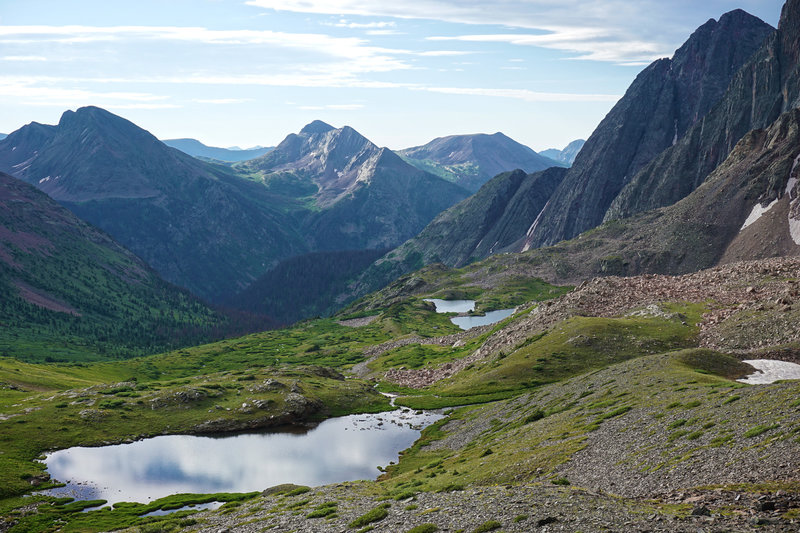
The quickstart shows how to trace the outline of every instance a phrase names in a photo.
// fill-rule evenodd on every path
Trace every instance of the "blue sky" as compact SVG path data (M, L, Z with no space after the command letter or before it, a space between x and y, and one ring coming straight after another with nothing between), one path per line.
M442 135L501 131L536 150L563 146L577 137L587 137L643 67L656 58L670 56L699 24L739 7L776 26L783 0L498 0L491 2L470 0L183 0L0 0L0 132L9 133L29 122L56 123L64 110L95 104L127 118L161 138L193 137L213 146L273 145L316 118L337 126L350 125L378 144L397 149L421 144Z

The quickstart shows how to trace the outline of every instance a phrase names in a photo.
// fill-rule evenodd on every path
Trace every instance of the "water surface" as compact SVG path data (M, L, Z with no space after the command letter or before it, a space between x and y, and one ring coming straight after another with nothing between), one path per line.
M372 415L354 415L330 419L311 429L214 437L178 435L162 436L126 444L90 448L77 447L50 453L44 461L52 478L67 483L66 487L48 490L46 494L73 497L77 499L105 499L111 504L122 501L148 502L171 494L186 493L251 492L286 482L314 486L350 480L373 479L379 475L378 467L397 460L399 452L409 447L418 437L421 429L443 416L435 413L418 413L405 409Z
M475 304L475 300L454 300L432 299L425 299L424 301L432 302L435 305L437 313L466 313L474 310Z
M451 322L458 326L463 330L467 330L475 327L493 324L502 320L510 316L514 313L515 309L505 309L501 310L489 311L484 316L476 315L461 316L451 318Z
M481 316L477 315L461 316L451 318L451 322L459 327L463 330L467 330L475 327L493 324L506 318L514 313L514 309L503 309L488 312ZM425 299L425 301L434 303L437 313L457 313L462 314L474 311L475 305L475 300L453 300L431 299Z

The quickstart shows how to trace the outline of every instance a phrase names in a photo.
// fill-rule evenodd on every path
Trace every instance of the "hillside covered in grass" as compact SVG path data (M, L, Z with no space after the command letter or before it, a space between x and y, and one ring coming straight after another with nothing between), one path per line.
M79 219L38 190L10 176L0 173L0 292L0 355L30 361L82 361L125 358L154 353L247 331L248 327L270 327L270 321L240 315L237 319L211 308L186 291L168 284L140 259L114 241L107 235Z
M797 381L753 386L733 381L754 371L740 359L796 359L800 338L795 327L800 264L788 258L737 264L681 277L598 278L569 292L543 283L482 288L470 282L466 271L443 270L425 282L437 290L403 297L395 291L376 294L333 319L308 321L289 328L118 363L30 365L7 359L0 362L0 420L6 453L0 459L6 525L19 532L38 524L65 530L100 531L126 525L137 531L277 528L339 531L362 518L377 531L405 531L417 526L472 531L489 522L508 531L526 531L543 520L557 519L559 530L574 531L628 524L620 531L640 531L644 523L654 523L653 531L696 531L698 519L735 532L755 521L777 531L790 530L800 507L794 476L800 421L796 413ZM83 506L38 496L35 504L17 497L31 486L50 483L33 459L44 450L128 440L159 434L238 430L317 420L339 414L389 409L387 401L376 389L398 393L397 403L417 409L450 406L447 417L433 425L376 480L309 489L290 488L243 496L220 512L192 515L192 510L165 517L146 517L143 504L79 513ZM462 332L424 300L430 296L474 297L487 309L513 305L518 312L498 324ZM499 503L492 507L475 506L482 497ZM276 381L287 387L275 389L264 385Z

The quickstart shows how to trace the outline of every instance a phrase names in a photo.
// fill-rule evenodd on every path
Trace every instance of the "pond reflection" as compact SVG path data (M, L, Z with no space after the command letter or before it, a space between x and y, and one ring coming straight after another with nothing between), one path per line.
M421 429L443 416L435 413L418 413L405 409L372 415L354 415L330 419L307 431L275 432L218 437L175 435L157 437L127 444L91 448L77 447L50 453L44 461L52 478L65 482L68 486L44 492L51 495L70 496L79 499L106 499L110 503L122 501L148 502L172 494L183 493L250 492L283 483L292 483L313 486L349 480L374 479L378 474L377 466L397 460L399 451L409 447L418 437Z
M467 330L475 327L493 324L502 320L510 316L514 313L515 309L505 309L501 310L489 311L484 316L474 315L455 317L451 318L451 322L452 322L463 330Z
M451 318L451 322L463 330L467 330L475 327L493 324L502 320L510 316L514 313L515 309L502 309L500 310L490 311L481 316L477 315L459 316ZM435 307L437 313L457 313L462 314L474 311L475 304L475 300L453 300L431 299L425 299L425 301L434 303Z
M432 299L424 299L424 301L431 302L434 304L437 313L466 313L474 310L475 304L475 300L454 300Z

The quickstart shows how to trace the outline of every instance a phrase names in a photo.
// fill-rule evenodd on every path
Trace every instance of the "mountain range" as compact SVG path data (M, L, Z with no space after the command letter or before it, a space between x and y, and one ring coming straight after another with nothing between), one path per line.
M532 172L555 166L568 166L567 161L557 161L539 154L499 132L494 134L455 135L435 139L425 145L401 150L397 153L409 163L462 186L474 193L491 178L503 172L517 169Z
M571 166L574 162L575 159L585 143L584 139L579 139L569 143L566 147L560 150L556 149L547 149L540 152L538 154L561 163Z
M752 76L753 64L763 62L775 67L764 58L782 56L772 43L786 43L786 21L778 31L739 9L702 25L670 59L658 60L645 69L590 137L551 194L544 187L533 207L544 204L541 209L528 209L510 225L505 217L489 217L488 213L518 212L520 199L516 194L518 175L497 176L496 181L510 180L508 184L489 182L487 189L439 216L434 222L459 219L459 223L447 227L429 228L373 265L362 277L361 291L373 290L401 274L438 260L455 267L497 252L521 252L568 239L601 224L614 205L620 204L625 197L638 213L653 205L653 189L633 191L647 174L662 179L662 190L673 192L671 204L683 198L674 192L688 187L681 171L689 165L710 165L708 158L688 156L692 150L718 153L719 164L741 136L751 128L749 123L735 128L725 120L727 109L736 116L760 117L750 106L755 90L744 82L760 78ZM573 271L548 270L548 279L577 279L583 274L611 272L597 249L590 253L584 242L557 245L556 250L574 250L575 260L569 262ZM637 261L624 272L631 273L653 269L664 272L681 271L690 267L665 260L660 266ZM475 249L471 254L440 254L438 235L447 234L450 248ZM782 105L766 94L792 90L776 85L757 101L767 100L773 121ZM697 145L726 134L727 151ZM628 246L624 255L641 254L642 238L633 239L637 246ZM697 265L711 266L713 262L698 259L701 250L693 251ZM539 172L525 178L531 182L542 179ZM646 244L660 250L663 242L657 240ZM649 169L674 168L671 175ZM616 248L606 256L619 257ZM550 248L538 256L552 256ZM624 238L612 241L624 247ZM786 58L781 65L796 64ZM758 122L769 125L767 117Z
M0 429L4 448L0 456L0 529L9 533L47 530L104 531L126 527L150 531L251 530L415 532L456 531L797 531L800 501L797 477L800 453L800 372L770 374L770 367L800 360L800 0L787 0L777 30L738 9L700 27L671 59L658 60L644 70L579 152L572 167L554 166L541 170L505 169L470 195L463 187L418 169L350 129L314 121L260 158L228 165L209 164L168 147L125 120L93 107L66 113L57 126L28 125L0 142L0 165L19 177L0 173ZM442 411L441 416L375 478L311 487L284 483L245 494L179 494L146 503L121 502L97 511L101 501L26 494L57 485L39 459L47 451L130 442L167 434L193 435L302 426L335 416L397 409ZM192 347L185 344L223 336L241 320L160 279L147 263L63 206L122 231L124 223L164 234L165 258L179 243L200 248L213 230L218 247L240 238L237 223L264 223L258 230L286 235L287 255L272 253L253 283L229 283L228 300L264 313L297 303L282 316L288 321L319 312L332 313L357 296L364 296L331 317L303 320L290 327ZM462 331L434 300L470 299L476 311L509 310L511 314L495 323ZM253 237L226 251L233 258L264 253L265 241ZM211 501L228 502L215 511L184 508ZM369 431L384 431L392 424L382 414ZM242 477L217 456L216 470ZM185 466L159 460L157 472ZM211 256L193 255L202 269ZM377 390L393 390L391 402Z
M149 133L126 120L96 107L88 107L64 113L56 126L33 123L14 132L0 143L0 168L25 181L35 185L83 219L101 228L152 266L166 279L211 300L241 289L281 258L303 251L301 240L290 221L301 206L288 206L254 182L241 178L224 166L205 163L163 144Z
M251 177L272 193L285 195L312 207L299 221L307 249L312 251L392 248L416 234L441 211L469 195L460 187L409 165L390 149L378 147L350 127L335 128L321 121L314 121L296 134L290 134L272 151L259 158L234 165L235 169Z
M325 134L309 134L318 124L309 125L300 135L291 135L273 152L235 167L201 161L169 147L125 119L93 106L66 112L56 126L31 123L0 141L0 169L36 186L87 221L104 230L155 268L166 279L212 301L221 301L242 290L283 259L317 250L379 249L393 247L416 234L440 211L469 194L457 186L409 166L390 150L378 148L350 128L328 129ZM299 140L302 145L297 153L292 151Z
M212 160L226 162L237 162L255 158L263 155L273 149L272 147L264 147L248 149L240 149L211 147L206 145L195 139L187 138L169 139L161 141L166 145L177 149L191 156L208 160Z

